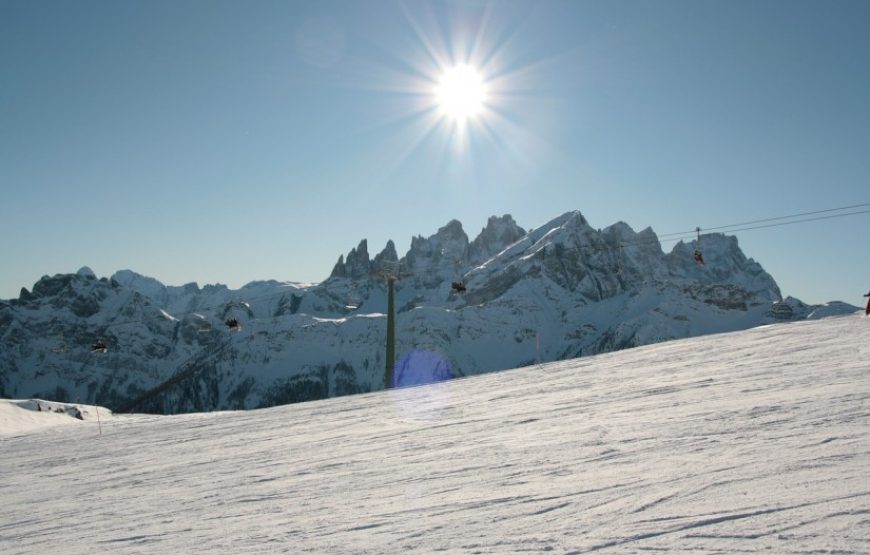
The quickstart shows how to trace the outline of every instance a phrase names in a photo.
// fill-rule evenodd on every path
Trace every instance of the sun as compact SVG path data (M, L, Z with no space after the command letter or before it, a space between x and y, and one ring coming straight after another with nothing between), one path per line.
M485 108L487 97L486 86L479 72L468 64L459 64L444 70L434 90L435 99L443 115L458 122L462 122L480 115Z

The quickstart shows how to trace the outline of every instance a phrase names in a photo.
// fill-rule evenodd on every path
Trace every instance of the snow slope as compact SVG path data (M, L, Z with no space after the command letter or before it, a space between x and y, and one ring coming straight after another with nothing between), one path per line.
M639 553L869 553L870 544L870 318L845 316L684 340L435 384L251 411L167 416L116 416L99 437L94 421L16 436L0 436L0 552L7 554L56 552L75 553L436 553Z

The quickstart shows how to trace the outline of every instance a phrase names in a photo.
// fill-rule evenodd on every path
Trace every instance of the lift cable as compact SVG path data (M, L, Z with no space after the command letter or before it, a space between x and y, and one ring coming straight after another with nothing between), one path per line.
M841 207L800 213L790 215L767 218L713 227L702 227L702 231L717 231L749 225L790 219L819 214L849 210L866 207L870 206L870 202ZM696 230L677 232L664 234L657 236L661 239L677 235L681 236L690 235ZM865 213L865 211L839 215L831 216L833 217L846 216ZM803 220L804 221L814 221L813 219Z

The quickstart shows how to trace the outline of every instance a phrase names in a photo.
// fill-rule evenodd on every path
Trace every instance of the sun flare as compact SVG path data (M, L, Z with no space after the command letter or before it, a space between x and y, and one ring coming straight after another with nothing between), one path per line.
M467 64L460 64L444 70L434 90L435 99L443 115L461 122L480 115L486 104L486 87L479 72Z

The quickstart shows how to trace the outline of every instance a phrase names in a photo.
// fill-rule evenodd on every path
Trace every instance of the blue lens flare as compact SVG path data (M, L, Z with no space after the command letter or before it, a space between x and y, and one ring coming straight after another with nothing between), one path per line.
M424 422L442 419L454 413L456 409L452 401L450 381L453 376L452 368L445 358L435 352L417 349L403 355L394 366L393 387L390 391L390 397L399 416L404 420Z
M453 376L450 364L437 353L425 350L414 350L405 354L395 365L393 376L393 387L398 388L436 383L450 380Z

